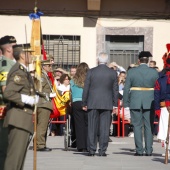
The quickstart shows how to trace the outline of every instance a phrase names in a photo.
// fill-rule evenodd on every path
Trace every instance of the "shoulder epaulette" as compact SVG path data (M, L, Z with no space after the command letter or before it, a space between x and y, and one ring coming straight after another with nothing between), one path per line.
M2 67L7 66L7 62L8 61L4 60L2 62Z

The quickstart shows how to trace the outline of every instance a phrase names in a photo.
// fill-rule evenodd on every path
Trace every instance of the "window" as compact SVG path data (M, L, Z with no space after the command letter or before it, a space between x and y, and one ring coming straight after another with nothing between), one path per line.
M139 51L143 51L144 45L144 36L123 35L106 35L106 46L107 52L109 55L110 62L115 62L119 65L123 66L126 70L130 64L134 64L137 63Z
M64 68L68 70L71 66L75 66L79 65L80 61L80 36L75 36L51 35L43 35L44 44L47 54L54 56L54 65L60 67Z

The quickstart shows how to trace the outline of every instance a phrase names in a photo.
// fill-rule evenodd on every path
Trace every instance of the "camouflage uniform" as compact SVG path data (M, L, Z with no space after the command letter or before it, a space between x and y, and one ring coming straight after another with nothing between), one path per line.
M5 103L3 99L2 92L2 86L6 86L6 82L8 73L11 68L15 63L15 62L3 56L0 59L0 108L3 107L4 107ZM4 117L0 117L0 169L3 170L4 162L6 157L8 138L8 133L7 128L3 128Z

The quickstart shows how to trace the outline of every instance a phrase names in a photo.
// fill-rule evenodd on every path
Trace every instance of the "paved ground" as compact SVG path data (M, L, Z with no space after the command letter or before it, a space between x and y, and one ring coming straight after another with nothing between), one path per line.
M128 137L122 138L110 137L114 141L109 144L107 153L107 157L101 157L97 156L97 152L95 157L88 157L86 153L82 153L76 152L76 149L70 148L70 151L63 151L64 145L64 137L57 136L55 137L48 137L47 142L48 147L54 148L51 152L37 152L37 170L94 170L144 170L148 169L159 170L170 170L170 159L168 165L164 165L164 157L160 156L164 152L164 148L162 148L161 143L158 143L157 140L154 140L154 149L153 156L149 157L145 156L141 157L136 157L133 152L134 146L134 139ZM24 170L33 170L33 151L28 149Z

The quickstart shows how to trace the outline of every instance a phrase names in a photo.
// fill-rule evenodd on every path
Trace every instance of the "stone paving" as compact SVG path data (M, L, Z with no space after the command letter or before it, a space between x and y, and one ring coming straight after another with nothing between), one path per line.
M134 156L134 139L129 137L122 138L112 137L113 142L110 142L107 152L107 157L99 157L97 152L94 157L87 156L87 153L82 153L78 152L73 148L69 148L69 151L64 151L64 136L57 136L53 137L49 136L47 139L47 146L53 149L51 152L37 152L37 170L144 170L148 169L159 170L170 170L170 158L169 160L169 164L165 165L164 163L164 159L161 155L164 151L164 149L158 141L154 138L154 146L153 144L154 149L153 156L148 157L146 156ZM25 163L24 170L33 170L33 150L28 150L28 151Z

